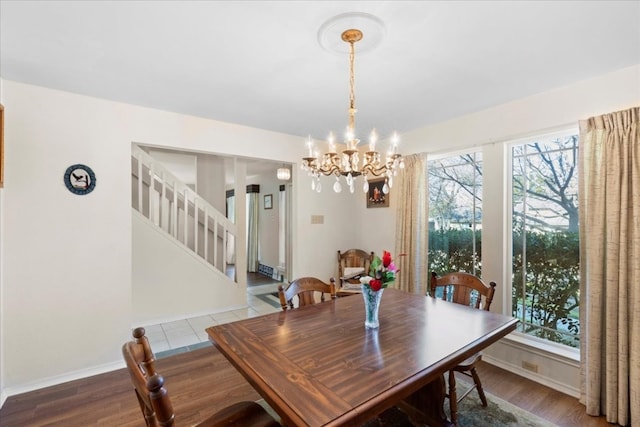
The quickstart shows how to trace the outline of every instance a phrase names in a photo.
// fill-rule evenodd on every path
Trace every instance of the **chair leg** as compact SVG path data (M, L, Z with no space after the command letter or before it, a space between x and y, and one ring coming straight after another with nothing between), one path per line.
M451 417L451 421L454 426L457 426L458 421L457 412L457 403L456 383L455 374L454 370L450 370L449 373L449 393L448 391Z
M484 391L483 390L480 379L478 375L475 367L474 367L472 368L471 369L471 374L473 378L477 390L483 407L487 407L487 402Z

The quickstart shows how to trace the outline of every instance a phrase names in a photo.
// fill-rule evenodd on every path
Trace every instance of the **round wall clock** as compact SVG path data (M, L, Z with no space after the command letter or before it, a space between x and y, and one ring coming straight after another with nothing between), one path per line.
M80 164L76 164L67 168L67 169L64 175L64 182L68 190L77 195L85 195L91 192L95 188L96 182L96 178L94 173L90 167Z

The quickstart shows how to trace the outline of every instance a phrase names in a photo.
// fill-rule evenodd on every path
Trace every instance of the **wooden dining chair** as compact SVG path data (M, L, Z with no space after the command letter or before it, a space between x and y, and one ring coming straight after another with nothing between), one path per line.
M155 358L143 328L139 327L132 332L135 340L125 343L122 348L122 353L128 369L137 399L148 427L173 426L175 421L175 414L167 391L164 385L164 378L157 373L155 366ZM258 427L275 427L281 425L271 417L262 406L252 401L243 401L231 405L219 411L197 424L200 427L219 427L235 425Z
M374 257L374 252L367 253L366 251L359 249L349 249L342 253L339 249L337 252L339 288L341 288L345 282L354 283L359 283L358 277L368 275L371 263Z
M294 309L294 303L293 299L297 296L298 302L298 308L316 303L316 292L320 293L320 302L325 302L325 294L329 294L332 300L336 298L335 278L331 278L328 284L314 277L302 277L291 282L286 289L281 285L278 286L278 293L282 310Z
M435 298L441 294L442 299L451 302L466 305L478 309L489 311L497 283L491 281L488 286L480 279L473 275L461 272L451 273L438 277L436 273L432 271L430 285L430 295ZM487 401L475 366L481 359L481 353L476 353L465 360L449 371L447 396L450 402L451 422L457 426L457 404L468 395L473 389L477 389L483 407L487 407ZM473 379L473 384L462 396L457 397L455 372L459 372Z

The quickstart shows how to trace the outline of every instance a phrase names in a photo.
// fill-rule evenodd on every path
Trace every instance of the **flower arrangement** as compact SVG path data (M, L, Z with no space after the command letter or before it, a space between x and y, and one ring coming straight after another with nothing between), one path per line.
M383 251L382 259L376 255L371 263L370 267L369 276L361 277L360 282L365 286L376 292L386 287L395 281L398 270L394 263L390 252Z

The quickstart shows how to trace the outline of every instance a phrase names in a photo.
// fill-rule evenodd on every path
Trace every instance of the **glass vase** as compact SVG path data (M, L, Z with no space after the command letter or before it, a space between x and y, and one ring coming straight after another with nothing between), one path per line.
M380 302L384 289L381 289L377 291L373 291L369 286L363 285L362 288L362 294L364 299L365 311L365 328L371 329L375 329L379 327L379 322L378 315Z

